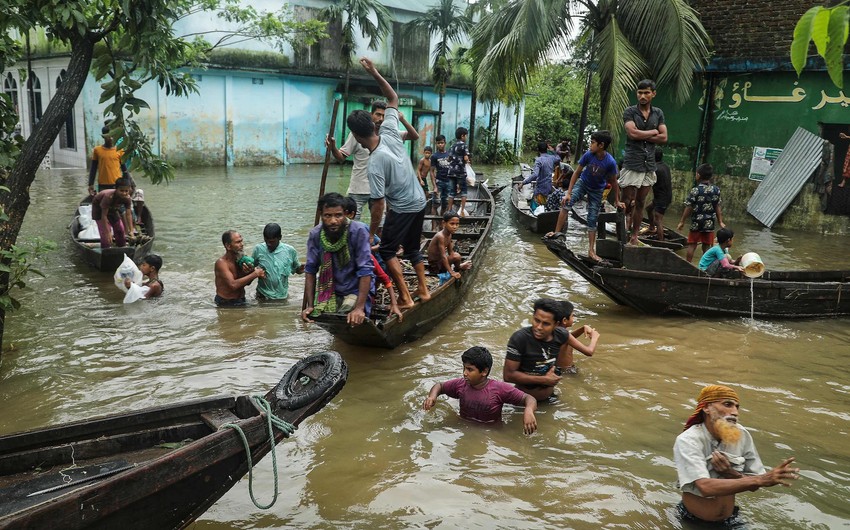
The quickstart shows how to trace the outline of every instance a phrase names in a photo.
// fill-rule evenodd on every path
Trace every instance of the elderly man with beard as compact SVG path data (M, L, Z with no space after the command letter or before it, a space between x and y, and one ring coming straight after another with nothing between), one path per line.
M218 307L237 307L246 305L245 292L245 287L251 283L255 278L265 278L265 270L260 267L253 268L249 265L240 262L244 256L244 244L242 236L237 231L229 230L222 234L222 242L226 250L225 254L216 261L214 270L216 293L214 301Z
M304 270L306 276L301 318L306 322L323 313L348 313L347 322L351 325L359 325L369 316L375 291L374 272L371 255L369 227L358 221L349 221L344 212L345 198L337 193L329 193L320 198L318 204L321 215L321 223L312 229L308 235L306 264Z
M708 385L700 392L695 412L688 418L683 432L677 437L674 447L674 455L678 476L678 486L682 493L682 500L678 506L679 516L684 520L695 522L710 522L721 528L744 528L745 524L738 514L738 508L735 504L735 494L777 485L790 486L790 480L798 478L799 469L790 467L795 458L787 458L769 472L765 470L749 432L738 424L739 402L737 393L731 388L720 385Z

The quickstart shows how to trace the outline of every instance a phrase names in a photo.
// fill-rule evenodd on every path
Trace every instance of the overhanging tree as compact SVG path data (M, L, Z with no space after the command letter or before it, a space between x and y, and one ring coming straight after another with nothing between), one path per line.
M439 4L429 9L422 15L409 23L409 29L424 29L431 36L439 39L431 54L432 60L432 78L439 97L439 111L437 123L437 134L441 134L443 102L446 90L446 85L452 74L453 67L452 44L460 43L462 38L469 32L472 26L472 20L456 7L453 0L440 0Z
M622 129L621 116L638 81L644 77L652 77L660 85L672 88L673 99L683 103L690 96L695 72L703 67L707 58L710 40L696 13L686 0L514 0L498 10L487 12L473 31L473 52L481 58L477 76L479 91L492 90L502 87L510 92L523 92L531 76L555 51L562 51L571 37L572 23L579 22L582 38L593 43L592 58L600 80L602 127L609 129L615 134Z
M177 37L174 27L176 21L195 12L212 11L229 24L224 33L235 33L246 38L316 38L318 25L291 23L284 12L274 14L257 12L251 7L242 7L237 0L103 0L96 2L80 0L7 0L0 2L0 72L20 59L22 48L20 40L35 28L43 28L49 39L66 45L70 52L65 77L27 140L13 134L18 117L8 95L0 95L0 252L0 344L3 336L6 312L14 307L8 293L17 281L9 282L15 244L30 203L29 189L41 161L47 153L79 96L91 69L97 80L104 80L101 102L110 102L105 113L114 118L113 136L124 136L126 152L134 152L133 164L155 183L171 178L171 167L153 153L149 143L131 118L149 105L134 94L147 81L155 82L169 94L184 95L197 91L194 80L179 67L201 64L212 49L234 39L228 38L213 45L199 36Z
M850 8L847 0L833 7L829 8L821 6L812 7L801 18L796 25L790 52L792 63L798 76L802 73L808 58L808 52L811 42L815 43L817 54L825 60L828 73L834 85L843 89L844 65L844 52L850 31Z

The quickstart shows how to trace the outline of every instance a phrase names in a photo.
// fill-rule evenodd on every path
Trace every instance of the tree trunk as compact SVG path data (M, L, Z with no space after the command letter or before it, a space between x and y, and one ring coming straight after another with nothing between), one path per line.
M583 153L584 141L584 131L587 125L587 118L590 95L592 87L592 70L588 64L586 81L580 119L579 129L577 135L574 156L574 163L577 163L580 157Z
M518 157L520 154L518 148L519 145L521 145L519 139L519 125L520 109L520 105L521 104L517 103L514 108L515 112L515 120L514 143L514 155Z
M439 97L439 113L437 117L437 135L442 134L441 131L442 122L443 108L444 92L440 90Z
M470 125L468 133L468 149L470 153L473 151L474 133L476 121L477 91L475 85L475 81L473 77L472 87L471 100Z
M86 36L74 38L71 43L72 51L66 71L66 77L47 106L40 121L34 127L30 136L25 142L5 184L9 191L0 191L0 202L9 217L8 221L0 223L0 248L8 249L16 243L19 232L30 202L29 189L35 178L39 165L59 133L67 115L71 112L86 81L93 57L94 41ZM2 342L5 320L5 313L0 310L0 345ZM0 280L0 287L6 288L8 284L8 275L4 275Z
M350 75L351 63L350 56L346 66L345 75L345 80L343 100L343 124L342 136L345 136L345 132L347 124L347 106L349 87ZM345 141L345 138L340 138L337 142L337 146L342 146Z

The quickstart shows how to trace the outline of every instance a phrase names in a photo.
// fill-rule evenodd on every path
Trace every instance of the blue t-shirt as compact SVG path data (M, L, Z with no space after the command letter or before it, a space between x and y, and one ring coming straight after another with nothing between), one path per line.
M726 256L725 251L721 248L719 244L716 244L703 254L701 258L698 266L700 270L705 271L707 267L717 260L721 260Z
M588 151L581 157L578 164L584 168L580 177L584 182L586 187L591 190L600 190L606 187L608 180L611 176L615 177L618 175L616 162L611 154L606 152L604 157L600 159L594 154Z

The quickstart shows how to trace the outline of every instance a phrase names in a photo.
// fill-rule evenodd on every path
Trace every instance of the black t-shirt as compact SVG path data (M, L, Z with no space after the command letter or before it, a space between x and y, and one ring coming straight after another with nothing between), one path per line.
M529 326L516 331L508 341L506 359L520 362L519 371L544 375L555 362L562 345L568 341L568 330L559 327L555 329L552 340L548 342L541 341L534 338L531 327Z
M669 206L672 202L672 195L671 172L669 167L664 162L658 162L656 165L655 175L656 173L656 182L653 186L653 200L657 206L658 205Z
M450 167L449 154L448 152L438 152L433 153L431 157L431 166L436 168L436 180L448 180Z

